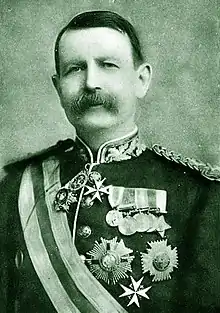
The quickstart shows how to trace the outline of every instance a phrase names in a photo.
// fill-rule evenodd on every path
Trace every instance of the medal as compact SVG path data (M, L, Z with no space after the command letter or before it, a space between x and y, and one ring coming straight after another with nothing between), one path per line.
M133 217L129 216L127 216L121 220L118 226L118 229L121 234L128 236L134 234L136 231L136 221Z
M54 207L56 211L61 211L68 212L69 210L70 205L76 202L77 202L77 198L75 193L68 189L63 187L64 188L59 189L55 197L54 203Z
M54 207L56 211L63 211L68 212L71 204L77 202L80 190L84 187L88 190L84 192L84 193L80 203L81 207L86 208L90 208L94 204L94 200L97 199L102 202L101 196L105 194L109 194L109 186L104 186L103 183L105 181L105 177L103 180L100 173L95 171L89 172L88 163L85 167L85 169L72 178L65 186L59 189L55 197L54 203Z
M92 186L92 187L88 185L84 186L88 189L84 194L84 196L91 194L93 194L91 201L95 200L96 198L101 202L102 202L101 195L105 194L109 194L109 186L104 186L103 183L105 179L105 177L103 180L99 181L94 180L94 186Z
M165 222L164 216L157 217L151 213L142 213L142 210L139 210L131 208L122 209L124 210L115 209L109 211L106 215L106 222L109 226L114 227L118 227L119 232L124 235L129 236L134 234L137 232L141 233L144 232L158 232L161 237L163 238L165 234L165 231L171 228L171 226ZM133 216L129 215L125 216L128 214L139 211L139 213L135 213Z
M123 216L122 212L121 212L117 210L111 210L107 213L106 217L106 221L108 225L114 227L118 226L121 222L123 218Z
M74 191L80 190L83 186L85 186L88 180L88 176L86 172L84 171L82 171L76 175L68 184L69 188L73 190Z
M56 194L54 201L54 207L56 211L61 211L68 212L69 210L70 205L77 202L77 192L85 185L88 180L88 177L85 171L82 171L79 173L70 180L65 186L60 188Z
M178 262L177 249L176 247L172 249L170 245L167 245L167 240L163 240L159 241L150 242L147 244L151 247L147 249L147 254L145 253L141 253L141 255L142 269L143 273L149 272L151 276L154 276L152 281L161 281L171 279L170 273L171 274L175 268L179 267L178 266Z
M171 228L171 226L165 222L164 216L160 216L157 221L157 225L155 227L158 232L162 238L164 237L165 233L165 231Z
M151 230L154 224L154 222L156 218L153 214L149 214L137 213L139 214L135 214L133 217L136 221L136 231L139 232L143 232Z
M148 295L146 294L147 292L152 286L146 288L142 285L141 284L144 278L143 276L139 281L135 281L133 277L130 277L131 281L131 284L127 287L121 284L119 285L124 289L124 293L118 297L125 297L127 296L130 300L130 301L127 306L129 306L134 303L138 306L136 307L140 307L139 300L140 299L143 297L144 298L149 299Z
M100 243L96 241L93 249L86 254L90 256L90 259L86 259L90 270L97 278L102 280L109 284L116 284L118 280L128 277L127 272L132 272L131 265L132 260L133 262L134 256L129 255L134 251L125 246L123 240L117 241L117 236L114 239L108 240L102 238Z

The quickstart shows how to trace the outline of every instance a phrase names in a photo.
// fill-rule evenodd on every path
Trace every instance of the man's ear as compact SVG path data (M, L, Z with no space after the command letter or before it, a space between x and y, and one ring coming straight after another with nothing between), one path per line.
M146 94L148 90L151 81L152 73L152 69L151 65L147 63L144 63L140 65L137 70L137 76L138 82L137 80L136 96L139 98L143 98Z
M60 85L59 76L56 74L55 74L51 77L52 79L52 81L55 88L60 98Z

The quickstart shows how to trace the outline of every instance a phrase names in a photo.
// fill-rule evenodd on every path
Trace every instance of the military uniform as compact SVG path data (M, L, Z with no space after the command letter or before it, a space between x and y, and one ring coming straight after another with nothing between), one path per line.
M2 189L1 230L1 282L3 290L1 296L1 312L57 312L61 313L74 312L86 313L91 312L111 313L116 312L159 312L163 313L180 312L220 312L220 264L219 237L220 175L218 170L190 159L182 157L155 145L152 151L141 146L136 131L126 137L105 143L94 156L88 147L78 137L75 142L70 140L36 157L13 168Z

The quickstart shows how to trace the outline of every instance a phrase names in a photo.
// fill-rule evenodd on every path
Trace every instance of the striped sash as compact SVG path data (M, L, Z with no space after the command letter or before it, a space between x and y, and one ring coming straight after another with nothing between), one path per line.
M62 313L125 313L127 312L107 291L96 279L82 262L78 253L72 241L71 233L68 224L66 214L62 212L56 212L53 208L53 201L56 193L60 187L60 172L59 161L54 158L50 158L43 162L42 166L31 166L27 167L23 175L20 188L19 201L19 212L25 240L30 257L36 272L45 290L57 312Z

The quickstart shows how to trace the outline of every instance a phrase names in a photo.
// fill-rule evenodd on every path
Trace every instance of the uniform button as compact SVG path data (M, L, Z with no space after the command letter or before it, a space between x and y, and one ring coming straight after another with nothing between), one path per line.
M77 231L77 235L83 238L87 238L91 235L92 231L90 227L86 225L83 225L82 227L81 225Z

